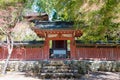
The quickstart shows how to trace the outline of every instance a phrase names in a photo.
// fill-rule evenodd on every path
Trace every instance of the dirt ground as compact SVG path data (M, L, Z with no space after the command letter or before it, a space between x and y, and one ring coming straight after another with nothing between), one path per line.
M80 79L77 79L78 80L120 80L120 72L115 73L109 72L95 72L93 73L88 74L90 75L87 74ZM42 79L41 79L30 77L25 77L24 73L25 74L24 72L9 72L5 75L0 75L0 80L44 80ZM45 80L54 80L52 79L44 79ZM55 80L62 80L60 79L54 79ZM77 80L75 79L69 79L70 80ZM69 80L67 79L62 79L63 80Z
M79 80L120 80L120 72L113 72L115 73L111 72L102 72L98 71L100 72L93 72L88 75L88 74L83 77L84 78Z

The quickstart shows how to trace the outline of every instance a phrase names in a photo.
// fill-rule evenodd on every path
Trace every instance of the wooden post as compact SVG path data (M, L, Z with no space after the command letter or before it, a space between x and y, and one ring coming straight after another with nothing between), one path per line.
M75 41L74 38L72 38L70 43L70 47L71 51L70 50L71 58L72 59L76 59L77 58L76 51Z
M46 37L44 49L44 54L43 52L44 57L42 58L47 59L49 59L49 39L47 38Z

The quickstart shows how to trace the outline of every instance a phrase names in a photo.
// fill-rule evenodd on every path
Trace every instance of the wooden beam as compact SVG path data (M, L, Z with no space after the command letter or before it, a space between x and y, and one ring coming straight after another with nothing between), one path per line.
M72 40L72 37L68 37L70 38L66 37L62 37L62 38L57 37L53 37L51 38L47 38L50 40Z
M72 34L74 38L75 37L80 37L82 35L82 31L80 30L46 30L34 29L34 30L38 35L39 33L39 37L40 35L43 36L43 34L46 39L47 36L45 35L50 34L59 34L57 35L62 34Z

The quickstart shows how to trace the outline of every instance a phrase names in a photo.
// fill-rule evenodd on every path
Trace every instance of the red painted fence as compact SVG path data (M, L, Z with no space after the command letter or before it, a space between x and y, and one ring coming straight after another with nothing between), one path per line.
M11 56L11 60L37 60L44 59L43 49L38 47L37 48L33 48L29 47L30 48L14 48ZM0 60L2 60L6 59L8 54L7 49L8 48L0 48Z
M76 49L77 59L81 60L82 59L95 60L120 60L120 48L115 47L117 48L87 48L83 47L85 48L78 48Z
M76 59L80 60L82 59L97 60L120 60L120 48L114 47L116 48L98 48L96 47L92 48L88 47L90 48L86 47L79 47L81 48L76 48ZM34 48L30 47L26 47L28 48L14 48L13 51L11 58L11 60L38 60L45 59L44 49L39 47L32 47ZM7 48L0 48L0 60L5 60L8 54L7 52Z

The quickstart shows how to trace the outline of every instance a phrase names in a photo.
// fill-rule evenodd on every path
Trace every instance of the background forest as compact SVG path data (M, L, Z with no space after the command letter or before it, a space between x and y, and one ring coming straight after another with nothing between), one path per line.
M76 28L74 29L80 29L83 31L83 35L80 39L79 37L80 40L89 41L94 41L94 42L99 40L104 41L119 41L120 39L120 0L0 0L0 40L5 40L5 34L9 32L9 28L12 28L12 32L11 33L15 41L17 40L22 41L33 40L38 39L38 38L34 32L30 29L30 26L34 26L34 24L29 25L24 19L22 16L32 12L39 12L37 13L46 12L49 16L49 18L53 18L50 20L57 21L55 20L66 21L74 21L75 23L74 27Z

